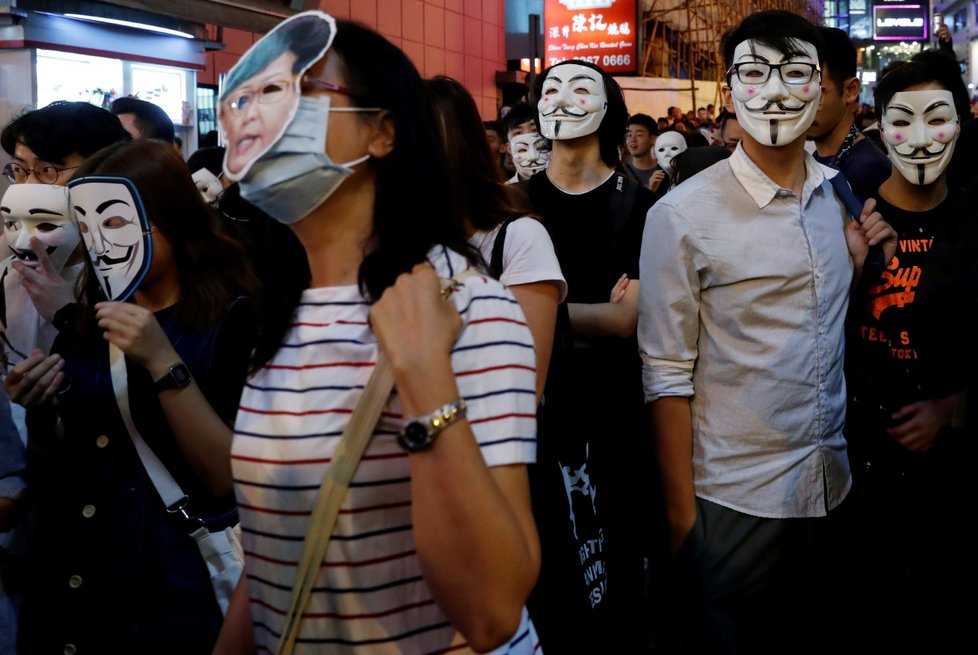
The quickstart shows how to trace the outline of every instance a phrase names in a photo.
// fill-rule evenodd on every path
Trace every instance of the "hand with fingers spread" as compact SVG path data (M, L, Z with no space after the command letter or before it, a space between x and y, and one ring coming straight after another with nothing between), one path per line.
M169 367L180 358L152 312L133 303L106 301L95 304L97 324L105 331L103 337L124 352L126 356L146 368L155 379L165 374Z
M76 299L71 284L67 281L56 271L43 243L35 237L31 237L29 244L37 258L37 266L32 266L22 261L14 261L11 265L21 275L21 283L28 294L39 315L50 322L58 310Z
M64 380L64 374L62 370L64 362L60 355L54 354L47 357L40 349L35 349L30 356L19 363L8 372L4 381L4 388L11 400L25 407L38 406L50 400L57 391Z

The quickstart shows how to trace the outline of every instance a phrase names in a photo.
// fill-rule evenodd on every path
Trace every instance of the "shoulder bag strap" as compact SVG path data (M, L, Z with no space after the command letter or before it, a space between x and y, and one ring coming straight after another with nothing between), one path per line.
M162 500L168 512L185 514L185 508L188 498L155 453L143 439L136 428L132 419L129 404L127 371L124 353L114 344L109 343L109 352L110 371L113 390L122 419L144 468Z

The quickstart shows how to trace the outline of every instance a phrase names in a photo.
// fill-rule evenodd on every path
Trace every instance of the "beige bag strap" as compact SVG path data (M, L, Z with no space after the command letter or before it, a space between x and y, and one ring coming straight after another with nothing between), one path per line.
M317 577L349 485L373 433L374 428L393 388L393 374L383 354L379 353L374 370L341 436L340 441L321 485L311 516L301 558L298 563L289 606L285 618L285 624L275 652L279 655L292 654L304 610Z
M289 606L275 655L289 655L293 652L304 612L326 553L342 502L383 409L386 404L394 385L393 373L383 353L378 350L378 358L372 374L341 436L340 441L321 485L311 516L301 558L298 563ZM479 273L466 271L459 276L441 281L445 298L465 278Z

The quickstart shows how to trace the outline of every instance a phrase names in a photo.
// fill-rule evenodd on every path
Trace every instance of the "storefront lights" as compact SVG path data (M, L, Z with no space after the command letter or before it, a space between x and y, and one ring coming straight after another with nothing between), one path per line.
M190 39L196 38L192 35L181 31L164 28L152 25L123 20L85 15L66 13L65 17L88 21L98 22L144 30L167 35Z

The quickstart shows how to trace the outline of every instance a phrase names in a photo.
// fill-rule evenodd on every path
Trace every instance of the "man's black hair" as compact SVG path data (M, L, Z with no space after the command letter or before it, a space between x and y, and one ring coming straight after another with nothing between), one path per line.
M788 11L778 10L755 12L743 19L741 23L727 31L721 38L721 49L727 71L732 66L736 47L744 41L754 40L788 55L801 53L798 42L805 41L815 46L820 62L823 55L822 41L817 27L804 17ZM728 84L730 77L728 73L727 78Z
M549 67L536 79L534 91L534 98L538 100L541 96L543 83L552 69L562 65L573 64L589 68L599 73L602 78L607 99L607 107L606 112L596 133L599 139L601 160L610 168L617 169L621 162L620 148L623 146L628 116L627 108L622 90L614 78L597 65L581 60L568 60ZM539 111L537 111L537 124L540 124Z
M169 143L174 143L175 133L173 122L162 108L155 104L138 98L130 97L120 97L113 101L110 108L111 112L116 115L129 114L134 114L134 123L139 131L142 138L148 138L160 140Z
M56 101L42 108L26 112L8 123L0 135L0 146L12 157L18 143L30 148L39 159L54 164L62 163L67 156L76 153L87 158L102 148L118 141L128 141L131 137L124 129L117 116L106 110L86 102Z
M970 116L970 104L968 92L961 76L958 63L951 57L938 50L926 50L916 54L909 60L888 67L877 83L874 94L876 116L882 117L886 107L895 93L905 90L913 86L934 82L952 93L959 122Z
M646 128L650 135L658 135L659 132L657 122L650 116L643 113L636 113L629 117L626 127L635 124Z
M509 136L509 132L517 126L527 122L533 122L535 126L539 129L537 121L537 110L526 102L521 102L514 105L506 115L502 121L501 128L501 137L504 141L508 141Z
M819 30L823 44L822 58L823 64L828 68L828 75L840 94L846 81L856 76L857 72L857 54L856 49L849 36L845 31L838 28L821 26ZM823 85L826 77L823 72Z
M206 147L200 148L192 154L187 160L188 167L191 173L194 173L204 167L219 178L223 171L223 162L226 149L222 146L216 146L214 147Z

